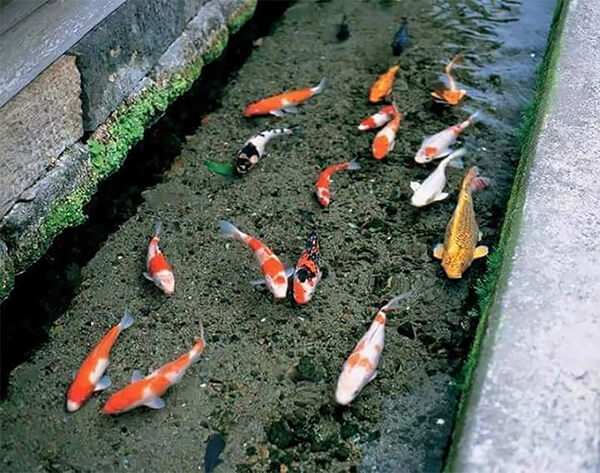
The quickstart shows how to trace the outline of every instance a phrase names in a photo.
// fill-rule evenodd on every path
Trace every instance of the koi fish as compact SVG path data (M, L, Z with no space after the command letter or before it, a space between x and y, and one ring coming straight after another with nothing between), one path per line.
M195 344L192 349L185 353L175 360L154 371L144 378L138 370L133 371L130 384L113 394L107 401L103 408L104 414L119 414L143 405L155 409L161 409L165 407L165 403L161 396L173 385L180 381L188 368L199 359L205 347L205 340L202 328L200 338Z
M264 131L253 136L246 142L240 151L236 159L235 166L236 174L241 175L247 173L255 166L263 155L267 144L274 137L290 134L298 134L299 130L296 125L288 128L281 128Z
M444 269L448 278L455 279L461 278L474 259L485 257L488 253L488 246L476 246L482 236L478 228L473 207L472 196L472 191L487 188L490 184L490 179L478 176L478 167L471 167L463 180L456 207L446 229L444 243L438 243L434 248L433 256L442 261L441 265Z
M475 112L466 120L458 124L449 127L435 134L424 139L415 157L417 163L423 164L439 158L445 157L453 151L450 147L454 144L459 135L463 132L471 125L477 121L479 112Z
M445 172L448 165L458 168L462 168L463 164L460 159L466 152L465 147L451 153L451 154L441 161L437 168L421 183L413 181L409 184L414 193L411 198L411 204L416 207L422 207L434 202L443 200L447 198L449 194L443 191L447 181Z
M360 392L365 386L377 376L377 368L385 340L386 312L398 307L401 300L405 299L410 293L406 293L395 297L379 310L369 328L354 348L348 359L344 363L335 391L335 401L341 405L348 405Z
M448 82L448 86L441 82L434 84L434 92L431 93L435 100L439 102L451 105L456 105L463 99L467 92L466 90L457 88L456 83L451 73L454 66L462 63L463 56L459 54L455 56L445 68L445 72Z
M313 96L322 92L326 82L324 77L318 85L312 88L291 91L263 99L257 102L252 103L247 106L244 115L248 117L259 115L271 114L281 118L287 113L298 113L297 105L307 100Z
M382 129L376 135L372 145L373 157L378 160L385 158L393 149L395 145L395 137L403 115L395 107L396 113L390 122Z
M343 169L352 170L357 170L361 167L357 160L355 159L349 162L332 165L328 167L320 173L315 185L318 199L320 203L323 207L328 207L331 197L329 188L332 175L336 172Z
M302 252L296 266L293 282L293 289L294 299L297 304L305 304L309 302L321 278L320 261L320 248L318 240L318 235L314 229L307 239L305 248Z
M408 29L408 22L405 18L402 24L395 34L391 46L393 50L393 55L397 56L401 55L404 50L409 46L410 42L409 34Z
M255 255L256 259L261 266L261 269L264 279L252 281L250 285L255 285L266 284L269 289L276 299L282 299L286 297L288 285L288 279L295 270L292 268L286 270L278 257L274 254L272 250L259 240L242 232L234 226L231 222L225 221L220 221L220 230L222 234L230 238L244 242L251 248Z
M336 37L341 43L349 38L350 34L347 22L347 18L345 14L344 14L341 22L338 26L338 30L336 34Z
M67 398L67 410L71 412L78 410L91 396L94 391L99 391L105 389L111 385L111 380L108 375L104 376L103 375L109 365L109 357L110 351L121 332L132 325L134 320L129 311L127 309L119 324L110 329L89 354L75 374L74 379L68 391Z
M209 438L207 442L206 447L204 458L204 469L205 473L210 473L221 463L221 459L219 457L225 448L226 443L224 437L219 433L213 435Z
M392 93L392 88L395 77L396 72L399 70L399 66L391 66L388 71L380 75L371 88L369 98L370 102L375 103L379 102Z
M390 121L393 117L395 113L394 105L390 105L382 108L376 113L372 115L365 119L359 124L358 129L362 131L370 130L381 127Z
M160 240L159 235L162 226L162 222L157 222L154 227L153 235L150 241L147 252L147 272L142 273L144 277L152 282L166 294L170 295L174 293L174 287L175 283L172 268L164 255L159 248L158 244Z

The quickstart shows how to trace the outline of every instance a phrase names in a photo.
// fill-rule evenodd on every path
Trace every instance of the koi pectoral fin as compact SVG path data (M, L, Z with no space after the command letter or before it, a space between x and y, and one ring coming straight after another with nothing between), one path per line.
M94 391L99 391L103 390L107 388L111 385L111 378L107 375L105 375L97 382L94 388Z
M370 377L368 381L366 382L370 382L372 381L377 377L378 373L377 369Z
M149 279L147 280L153 281L153 279L148 272L144 272L142 273L144 277L144 278Z
M270 114L275 116L281 118L285 116L285 113L281 110L273 110L269 112Z
M291 105L288 105L282 109L284 113L295 114L299 113L299 109L295 106Z
M433 253L434 258L438 259L442 259L443 255L443 244L441 243L439 243L434 246Z
M250 285L253 286L265 285L266 283L266 279L262 278L263 279L258 279L250 281Z
M434 198L434 201L441 201L445 199L449 196L449 193L443 192L442 191L439 195Z
M288 278L289 278L294 275L295 271L295 268L291 267L285 269L285 277Z
M476 259L484 257L488 255L489 251L488 247L484 245L481 245L476 248L473 254L473 258Z
M165 407L165 403L163 399L159 397L156 397L149 399L144 405L150 408L155 409L161 409Z
M142 379L143 377L140 371L138 370L134 370L132 373L131 379L131 383L136 382Z

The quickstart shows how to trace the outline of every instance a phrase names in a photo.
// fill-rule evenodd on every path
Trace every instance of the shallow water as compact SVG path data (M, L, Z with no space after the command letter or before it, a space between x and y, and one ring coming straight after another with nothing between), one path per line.
M522 107L531 96L535 69L541 58L554 4L551 0L506 1L332 2L299 2L290 8L271 36L266 37L224 91L222 107L208 117L208 122L187 138L183 150L163 182L145 192L139 211L112 234L83 271L80 292L51 329L48 342L13 373L6 400L1 403L3 469L10 471L195 471L202 466L205 440L217 430L228 440L218 471L253 472L440 471L451 432L459 392L456 382L475 328L473 284L485 269L485 261L477 260L460 281L447 281L430 248L441 239L453 209L462 171L448 170L451 198L420 211L408 205L410 180L423 180L433 168L417 166L412 159L424 135L439 131L480 109L484 119L466 132L462 140L470 150L465 164L477 164L495 185L474 197L483 243L492 247L496 242L517 159L514 135ZM117 322L126 305L136 315L136 323L122 335L112 353L110 373L116 388L125 385L132 369L151 370L189 348L203 322L209 342L204 356L165 397L167 408L161 411L138 410L112 419L98 413L108 393L97 394L77 414L66 414L64 400L71 373L104 331ZM248 249L217 237L217 220L230 218L243 230L256 235L275 250L287 264L294 264L313 223L319 227L326 276L310 306L298 309L289 301L275 303L267 291L247 285L259 272ZM381 304L399 292L411 289L415 297L389 316L386 344L378 376L347 409L334 406L332 393L341 365ZM376 108L366 103L367 91L375 77L397 61L401 68L393 93L405 115L393 153L382 163L369 157L373 134L357 132L356 124ZM249 135L274 126L301 124L305 138L283 137L269 144L269 154L245 179L227 180L208 172L202 159L230 160ZM325 92L301 106L302 114L281 120L272 117L244 119L241 112L246 101L288 89L314 85L323 75L329 80ZM142 276L148 232L158 217L165 223L161 245L176 270L177 292L171 299L160 296ZM433 105L428 93L448 60L459 51L466 55L465 65L455 71L457 79L469 92L469 99L452 111ZM331 209L322 211L313 195L314 179L324 166L358 157L364 169L335 176ZM413 46L399 58L392 57L389 44L403 16L409 17ZM346 13L351 37L341 44L336 38L336 25Z

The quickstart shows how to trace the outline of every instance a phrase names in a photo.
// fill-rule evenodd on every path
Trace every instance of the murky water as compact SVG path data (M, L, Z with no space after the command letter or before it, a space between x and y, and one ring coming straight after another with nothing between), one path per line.
M112 234L82 273L81 291L51 330L48 342L13 374L6 401L1 404L3 466L8 471L196 471L202 467L204 441L217 430L228 440L219 471L246 472L440 471L454 419L458 393L456 382L475 328L473 284L486 268L482 260L476 262L461 281L447 281L430 248L443 238L462 173L448 170L451 198L421 211L409 206L410 180L422 180L432 169L417 166L412 159L424 135L434 133L480 109L484 119L464 134L468 164L476 164L495 181L492 187L474 197L484 244L494 247L517 160L515 134L520 110L532 94L535 68L541 58L554 4L552 0L504 1L334 1L297 3L286 12L282 23L256 49L224 92L221 107L191 136L163 182L147 191L137 213ZM132 369L150 370L186 350L204 323L208 345L205 355L165 397L167 408L158 412L141 409L112 419L98 413L108 394L98 394L76 414L67 414L63 403L71 372L105 330L116 322L127 305L138 319L113 349L110 372L115 387L125 385ZM275 303L267 292L247 285L258 273L249 250L217 237L217 220L230 219L271 246L287 264L294 264L313 222L319 227L326 275L312 304L300 309L289 302ZM400 310L390 313L386 344L379 373L348 409L334 406L332 391L343 361L366 328L378 307L392 296L410 288L416 296ZM405 114L394 152L382 163L369 157L372 134L358 132L355 125L375 108L367 104L367 91L374 78L398 60L401 70L393 94ZM269 155L245 179L227 180L210 173L203 164L203 158L229 160L250 134L285 123L302 125L305 138L284 137L270 144ZM284 90L316 84L323 75L329 80L326 92L303 105L301 114L281 121L274 117L245 120L240 112L247 101ZM177 293L173 298L162 297L141 277L148 232L157 217L164 222L163 248L176 269ZM455 75L470 94L462 106L450 111L433 105L428 93L448 60L459 51L467 58ZM313 196L313 183L321 167L358 156L364 169L335 176L333 205L323 212ZM413 46L398 59L391 56L390 40L402 18L409 17ZM336 27L345 12L351 37L340 43L336 38Z

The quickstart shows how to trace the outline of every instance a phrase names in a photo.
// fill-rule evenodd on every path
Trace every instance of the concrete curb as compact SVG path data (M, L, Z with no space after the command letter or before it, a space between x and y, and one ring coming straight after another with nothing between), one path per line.
M600 364L600 312L598 308L600 289L598 241L600 237L598 202L588 198L598 193L600 143L597 124L600 117L598 95L589 92L600 89L600 58L595 44L600 13L597 0L576 0L569 3L561 2L562 14L556 23L554 33L561 41L560 48L551 46L545 71L556 69L555 81L545 81L545 96L542 100L539 129L533 132L534 141L521 166L522 178L516 181L503 236L496 298L488 308L489 325L483 338L481 351L447 469L454 472L600 472L600 375L597 368Z
M0 251L0 301L6 298L12 289L15 275L20 273L39 258L63 229L82 222L85 218L83 208L95 192L97 184L120 167L132 146L142 138L146 130L166 109L177 98L189 89L201 73L202 67L220 56L226 46L229 35L235 33L253 14L258 0L212 0L203 3L197 14L189 21L181 34L166 50L131 92L89 138L83 147L80 141L72 145L54 160L47 173L41 176L35 184L20 195L11 209L0 221L0 237L6 244L8 251ZM73 155L84 156L83 165L87 172L52 172L55 166L62 171L72 161L65 158ZM37 192L42 189L52 189L52 192Z

